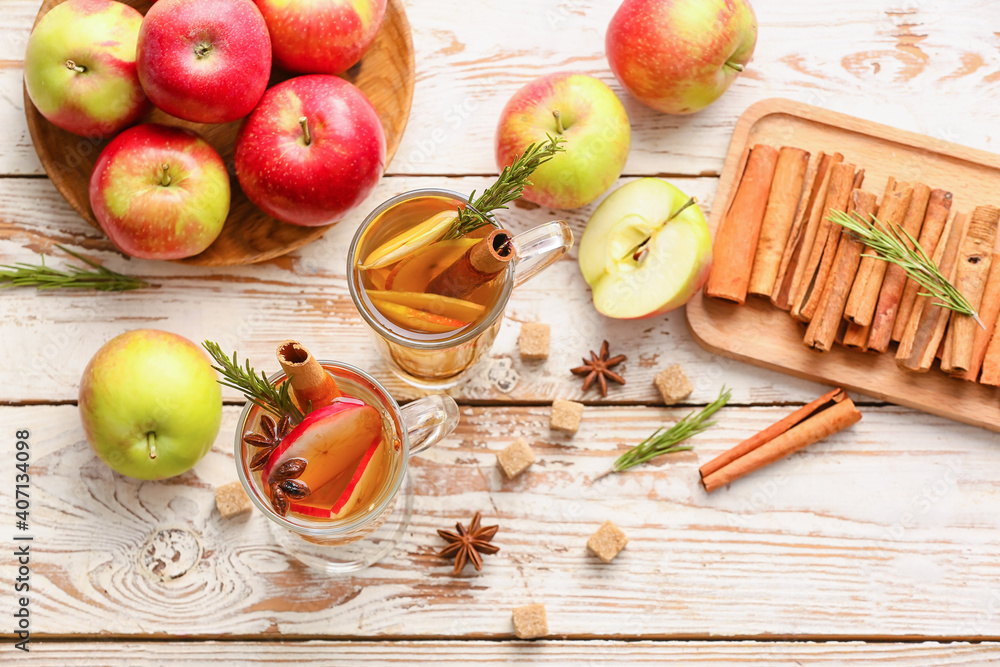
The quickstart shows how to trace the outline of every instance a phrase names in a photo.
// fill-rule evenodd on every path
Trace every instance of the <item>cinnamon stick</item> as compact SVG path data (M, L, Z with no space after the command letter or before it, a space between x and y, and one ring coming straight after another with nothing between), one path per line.
M829 167L831 156L821 152L810 160L804 180L803 187L792 227L784 249L773 289L771 295L771 303L784 311L789 309L791 279L797 265L802 246L801 242L806 220L809 216L811 204L823 176Z
M843 161L843 154L836 153L820 164L818 173L805 209L800 210L803 217L800 231L781 285L776 285L777 297L772 292L772 299L779 308L789 311L805 270L805 266L816 236L817 230L829 187L830 171L833 165Z
M816 309L832 265L840 237L840 227L830 220L830 216L833 211L846 212L850 201L850 197L856 181L863 181L863 169L858 176L854 165L847 163L839 163L832 166L827 195L822 207L818 209L819 213L819 221L815 239L791 308L793 318L806 322L810 321Z
M712 491L846 428L861 419L861 414L843 389L837 389L804 407L757 435L739 444L733 449L710 462L700 470L703 485L708 493Z
M929 257L933 257L942 234L948 221L953 198L952 193L941 189L936 189L931 191L925 218L917 241ZM919 284L908 278L903 293L894 325L891 339L898 342L902 337L913 309L917 296L921 289Z
M870 325L866 326L859 325L848 321L842 342L845 347L855 350L865 352L869 350L868 343L871 327Z
M515 255L511 240L511 234L507 230L502 229L493 231L470 248L458 259L440 273L427 285L426 292L459 299L463 299L504 271Z
M994 323L994 330L989 342L982 365L982 371L979 381L983 384L993 386L1000 386L1000 325L1000 320Z
M1000 314L1000 235L999 233L993 249L990 270L986 283L986 287L979 310L980 318L986 328L977 329L975 336L969 369L961 376L964 380L973 382L977 381L986 355L989 342L996 328L997 319Z
M905 270L897 265L886 266L885 274L873 319L868 344L869 349L882 353L888 349L907 277ZM901 226L914 239L918 238L927 212L931 191L929 187L921 183L914 183L912 195ZM913 246L908 241L907 245Z
M981 206L974 209L968 230L960 248L956 263L953 284L976 311L980 308L992 262L993 250L1000 221L1000 209L990 206ZM967 372L971 366L975 336L981 325L971 316L952 311L945 341L945 350L941 367L946 373L959 374Z
M825 352L832 348L841 326L844 308L860 262L864 244L850 233L839 228L840 236L836 254L830 273L829 278L824 286L816 312L810 321L804 340L805 344L814 349ZM852 193L849 213L855 214L868 221L875 212L877 197L873 193L855 189Z
M886 262L876 257L863 257L855 282L845 308L845 317L848 321L864 326L871 326L886 269ZM908 208L913 188L897 185L891 191L887 190L879 207L878 220L885 226L898 226L902 223Z
M289 339L278 345L276 352L277 359L289 380L292 398L304 413L329 405L337 398L342 396L334 378L326 372L312 354L297 341Z
M770 296L780 267L783 252L793 225L802 192L809 161L809 152L797 148L782 147L779 152L758 242L748 288L748 294Z
M918 372L927 372L933 364L943 338L949 311L935 304L933 297L925 296L918 296L906 328L899 344L896 355L897 364L901 367ZM945 279L952 280L957 255L969 221L970 216L962 213L951 217L933 258Z
M710 296L730 300L741 304L745 302L754 258L777 160L778 152L772 146L756 145L750 152L743 175L731 204L717 232L713 250L713 262L705 288L705 293Z

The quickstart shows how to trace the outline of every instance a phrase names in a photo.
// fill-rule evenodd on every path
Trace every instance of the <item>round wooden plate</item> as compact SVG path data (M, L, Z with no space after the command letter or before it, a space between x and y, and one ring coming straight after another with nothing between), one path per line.
M217 149L229 168L232 191L230 212L220 236L202 254L176 261L208 266L248 264L281 256L318 238L330 227L305 227L283 223L270 217L253 205L240 188L233 167L234 141L241 121L217 125L199 124L181 120L156 109L144 120L188 127L197 131ZM386 135L388 165L397 149L409 116L414 84L414 58L410 29L401 0L388 0L385 18L374 42L360 62L342 76L363 90L377 111ZM100 228L90 206L88 191L90 176L97 158L107 141L81 137L58 128L46 120L36 109L25 91L25 109L29 130L37 153L50 179L71 206L94 227ZM35 22L53 7L65 0L44 0ZM143 0L123 0L143 13L152 5ZM269 86L295 75L275 69Z

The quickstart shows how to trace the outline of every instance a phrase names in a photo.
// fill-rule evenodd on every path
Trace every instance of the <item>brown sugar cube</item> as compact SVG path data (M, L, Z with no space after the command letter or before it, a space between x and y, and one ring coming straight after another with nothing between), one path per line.
M215 488L215 497L216 503L219 513L223 519L229 519L244 513L251 511L252 507L251 501L242 487L241 483L237 481Z
M654 383L661 394L665 404L670 405L674 404L688 397L693 392L693 387L680 366L675 364L665 369L655 376Z
M544 360L549 356L550 340L550 325L543 323L530 322L522 325L518 340L518 344L521 358L527 360Z
M550 428L554 430L575 434L579 427L582 416L584 405L576 402L558 399L552 403L550 418Z
M506 475L508 479L513 479L522 473L536 461L536 456L533 450L524 439L517 439L510 445L501 451L497 453L497 460Z
M605 563L610 563L626 545L628 540L622 530L610 521L606 521L587 541L587 548Z
M512 617L515 633L518 638L527 639L546 636L548 633L546 614L544 605L540 604L531 604L513 609Z

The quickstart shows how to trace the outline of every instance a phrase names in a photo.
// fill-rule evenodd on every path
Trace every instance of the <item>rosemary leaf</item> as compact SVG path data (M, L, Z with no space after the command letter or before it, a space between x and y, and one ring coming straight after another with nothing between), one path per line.
M565 141L564 137L547 135L549 141L530 144L521 155L517 157L511 165L504 167L496 182L477 197L474 190L469 198L470 206L460 208L456 221L444 239L459 238L491 222L489 215L494 210L507 208L506 204L519 198L526 186L530 184L529 177L538 167L548 161L557 153L565 150L561 144Z
M864 254L898 266L925 290L921 295L936 298L936 305L972 317L981 327L985 328L976 310L961 292L942 274L937 266L911 234L901 227L883 224L873 215L870 222L866 221L856 213L852 216L840 211L833 211L828 220L840 225L855 235L877 254Z
M716 422L708 420L731 399L731 391L723 386L717 399L699 412L692 412L668 429L660 428L640 444L631 449L617 459L612 466L613 472L620 472L648 461L663 454L691 450L692 446L684 446L680 443L712 426Z
M280 417L287 414L296 424L304 417L289 395L290 383L286 382L276 387L269 382L266 375L262 370L259 376L246 359L245 369L239 365L235 350L231 359L223 353L219 345L213 341L205 340L203 345L217 365L212 367L224 377L217 381L223 385L242 392L246 398L262 409Z
M125 291L149 287L149 283L141 279L121 274L107 268L60 245L56 245L59 249L89 265L93 270L69 264L64 272L45 265L45 255L41 253L41 263L37 265L22 263L11 265L0 265L0 289L12 287L35 287L41 290L46 289L71 288L76 289L94 289L104 291Z

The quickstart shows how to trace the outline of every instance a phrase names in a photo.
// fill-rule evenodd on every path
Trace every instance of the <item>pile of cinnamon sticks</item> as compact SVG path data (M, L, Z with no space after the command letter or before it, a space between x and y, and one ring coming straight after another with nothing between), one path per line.
M716 234L713 265L705 288L707 295L743 304L749 295L765 298L805 325L804 344L824 353L836 344L866 352L887 353L895 342L895 357L900 368L926 373L939 358L942 371L966 380L1000 387L1000 266L999 208L979 205L970 215L953 211L953 193L917 182L898 182L891 176L881 197L863 189L865 172L838 153L813 155L799 148L758 145L746 149L739 165L740 176ZM983 327L971 317L941 307L900 267L870 256L875 254L851 233L829 219L835 210L902 229L916 239L941 272L978 311Z

